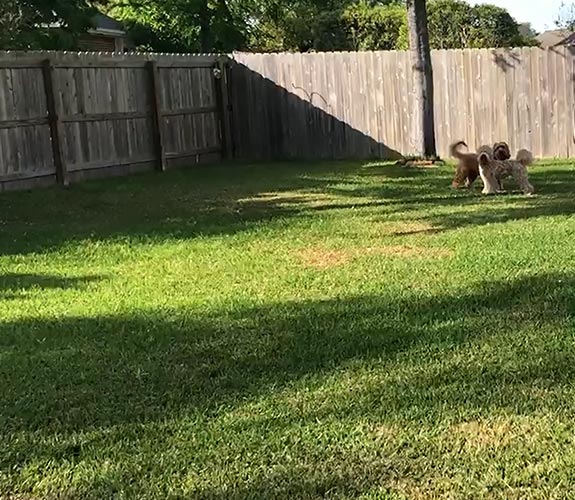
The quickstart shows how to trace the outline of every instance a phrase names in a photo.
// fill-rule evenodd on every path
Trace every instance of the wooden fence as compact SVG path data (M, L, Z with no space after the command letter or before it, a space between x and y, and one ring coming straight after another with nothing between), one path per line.
M215 56L135 55L45 53L0 53L0 189L58 182L63 184L95 175L119 174L155 167L162 170L178 164L191 164L231 156L245 160L306 159L389 158L415 153L415 138L419 134L409 55L405 52L363 52L355 53L283 54L234 54L232 58ZM575 157L575 49L563 48L552 49L525 48L517 49L432 51L435 91L436 138L440 155L447 156L450 142L463 139L472 147L505 139L513 150L528 148L538 157Z
M162 170L179 163L191 163L220 158L226 151L228 142L226 73L223 60L215 56L110 55L52 53L2 53L0 57L0 189L58 182L63 184L94 175L107 175L154 167Z
M269 54L235 54L231 74L232 101L234 112L234 133L237 156L248 159L331 158L395 157L399 154L416 154L414 139L419 133L409 56L408 52L360 52L354 53ZM575 50L562 47L547 51L537 48L432 51L435 94L435 120L438 151L442 157L448 156L449 143L464 139L472 147L505 139L513 150L528 148L538 157L575 157Z

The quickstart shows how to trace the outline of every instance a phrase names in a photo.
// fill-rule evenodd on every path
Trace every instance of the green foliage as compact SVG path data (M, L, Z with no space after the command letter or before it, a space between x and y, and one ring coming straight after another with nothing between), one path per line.
M487 48L522 46L535 44L534 32L523 34L518 23L513 19L505 9L493 5L483 4L471 6L464 0L434 0L429 3L428 10L428 18L431 47L438 49Z
M342 19L346 30L349 34L351 45L354 50L395 50L407 48L406 23L405 6L398 4L372 6L363 2L348 8L343 14Z
M475 6L471 9L472 23L471 37L469 43L469 48L513 47L529 44L522 37L517 23L505 9L494 5L484 4L480 4Z
M336 0L110 0L101 5L109 15L124 22L136 46L145 50L184 52L226 52L236 50L277 51L342 50L383 50L408 48L405 7L401 1ZM75 38L89 27L90 18L95 12L94 7L81 0L4 0L0 16L0 48L74 48ZM463 0L431 0L428 5L430 41L433 48L501 47L532 44L533 37L522 35L517 24L505 9L489 5L470 6ZM48 30L41 26L60 22L61 28Z
M472 20L473 18L472 9L468 3L462 0L436 0L429 3L428 8L428 25L431 46L436 49L460 49L469 47L472 30Z
M250 49L268 51L293 51L326 50L350 50L349 37L342 20L342 12L346 5L353 3L353 0L301 0L292 2L277 0L273 0L261 4L252 17L253 23L250 40Z
M332 5L330 10L322 12L316 4L315 7L302 5L274 12L275 16L264 17L259 26L263 30L255 32L250 47L257 50L399 50L408 48L407 28L405 6L397 1L390 3L359 1L337 9L337 5ZM430 40L431 47L436 49L500 47L530 45L534 43L534 36L523 36L519 30L519 26L505 9L489 5L471 6L463 0L436 0L430 2L428 8Z
M505 9L493 5L483 4L471 6L464 0L431 0L428 5L428 24L431 48L437 49L490 48L536 45L536 33L528 27L523 27L517 23ZM406 41L400 40L398 44L399 48L406 45ZM403 27L400 33L405 32Z
M73 48L78 35L84 33L91 25L90 19L96 12L95 7L83 0L3 0L0 9L0 49L66 49ZM58 26L50 29L49 26Z
M124 22L128 27L133 40L139 48L162 51L191 52L228 51L245 47L247 28L241 1L223 0L110 0L108 7L108 14Z

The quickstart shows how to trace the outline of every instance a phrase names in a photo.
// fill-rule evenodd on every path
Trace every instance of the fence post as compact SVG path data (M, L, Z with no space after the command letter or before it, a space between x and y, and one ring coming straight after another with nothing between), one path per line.
M158 67L156 61L149 61L147 65L150 81L151 96L152 118L154 133L154 139L156 152L158 161L157 165L157 169L162 172L166 170L166 158L164 140L164 130L160 94L160 84Z
M214 69L216 88L216 95L220 125L220 135L223 159L227 159L233 157L233 152L230 115L230 106L228 84L228 68L227 59L219 59Z
M56 178L58 183L64 186L69 185L69 180L67 168L63 155L63 126L60 119L56 103L54 80L54 68L49 58L42 62L42 69L44 86L48 115L48 120L50 128L52 153L56 172Z

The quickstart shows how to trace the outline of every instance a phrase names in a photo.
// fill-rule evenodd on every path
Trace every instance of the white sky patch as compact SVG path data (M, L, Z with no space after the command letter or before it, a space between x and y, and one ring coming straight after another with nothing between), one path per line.
M550 29L555 29L554 22L560 12L562 0L491 0L483 1L471 0L471 4L488 3L493 4L507 9L517 22L529 22L536 31L541 32Z

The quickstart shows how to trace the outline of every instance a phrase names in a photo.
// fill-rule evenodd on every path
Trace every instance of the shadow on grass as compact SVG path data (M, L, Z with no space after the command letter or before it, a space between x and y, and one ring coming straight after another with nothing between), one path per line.
M390 359L416 348L450 348L486 335L514 335L522 324L543 326L557 321L570 320L575 309L575 278L569 275L545 275L522 278L512 282L491 283L452 295L432 298L411 297L399 299L370 296L350 299L285 304L237 311L222 311L209 316L193 315L188 311L151 312L133 316L18 321L0 324L0 377L2 381L0 427L5 431L50 429L56 431L97 427L159 419L172 411L196 409L208 413L225 404L231 404L304 375L330 371L353 359ZM514 391L505 376L496 372L459 373L464 392L458 402L480 407L486 403L492 384L497 383ZM557 371L547 366L558 353L548 352L549 360L539 360L540 369L524 375L523 381L527 384L536 377L567 381L575 374L575 354L570 351ZM398 416L412 415L412 405L430 383L426 380L419 388L406 392L397 403ZM444 404L455 405L455 401L426 401L418 401L421 413L417 418L433 418ZM505 407L511 403L503 397L494 403Z
M520 195L521 206L515 207L503 207L499 209L482 212L478 212L443 214L430 218L430 222L438 229L447 230L472 225L477 226L485 224L502 223L513 220L523 220L550 216L565 215L569 216L575 214L575 198L573 194L575 190L575 171L545 169L530 173L530 180L536 186L537 192L536 197L524 197Z
M575 214L575 170L545 168L530 173L531 182L536 186L537 196L527 197L515 191L512 180L505 183L510 192L494 197L486 197L480 194L480 183L475 186L473 190L463 190L451 191L445 188L446 177L441 173L424 177L418 185L412 185L411 191L404 189L401 195L392 201L384 202L372 202L382 207L391 205L398 207L397 212L403 212L406 219L415 218L428 223L432 227L425 231L414 231L413 235L425 232L433 234L469 226L479 226L487 224L502 223L514 220L526 220L540 217ZM388 196L393 188L385 187L367 187L357 191L358 195L368 198L376 199L382 196ZM470 210L458 210L454 212L444 212L418 217L412 213L424 209L449 206L466 208ZM495 205L503 198L509 202L502 206ZM484 206L487 210L476 210Z
M0 299L13 299L18 298L30 290L39 289L45 290L48 289L64 289L79 288L83 287L92 282L102 279L97 276L71 277L29 274L8 273L6 274L0 274Z
M575 275L549 274L487 283L449 295L427 298L414 296L400 298L368 296L345 299L285 304L195 316L189 311L152 311L132 316L63 319L59 321L31 320L0 324L0 440L5 440L7 452L0 454L0 469L15 471L37 463L68 464L97 455L100 438L137 445L147 432L160 432L133 424L158 423L187 413L209 419L260 397L281 396L283 388L307 376L335 374L342 369L390 363L379 376L326 396L303 415L253 416L249 423L261 433L270 427L289 427L298 422L353 418L380 425L431 425L444 418L463 419L498 413L571 412L561 391L575 379L575 354L569 334L575 325ZM412 472L413 461L392 456L397 450L374 457L373 450L330 457L309 456L306 463L286 465L284 471L196 493L195 498L316 498L331 492L360 493ZM91 499L119 487L134 487L133 478L109 476L93 480ZM20 430L32 432L35 440L15 438ZM487 355L477 358L477 348L492 343ZM430 451L418 450L420 458ZM95 434L78 435L95 429Z
M359 206L372 207L375 216L381 208L381 214L404 213L406 217L419 217L413 211L446 206L475 206L489 201L479 194L479 184L471 191L450 189L451 169L413 169L377 163L368 164L331 162L318 164L230 165L214 165L189 171L171 172L162 176L150 175L75 185L66 191L56 189L26 193L3 194L0 198L2 236L0 240L0 253L5 255L47 251L71 242L87 240L109 240L129 238L142 241L161 239L187 239L197 237L235 234L262 225L283 224L294 217L312 217L316 211L342 210ZM539 193L535 198L520 197L521 205L482 212L474 211L429 216L429 221L437 231L510 220L573 213L575 209L573 193L573 170L548 168L532 172L531 178ZM305 199L305 195L319 195L333 199L311 205ZM260 197L267 193L280 193L281 199ZM338 203L338 196L347 199Z
M188 170L172 171L163 175L147 174L126 178L92 182L71 186L68 190L54 189L2 194L0 198L0 253L5 255L47 251L71 242L86 240L109 240L128 238L147 240L236 234L259 224L266 224L298 215L302 211L300 206L281 206L273 201L250 203L250 199L267 192L294 192L303 193L320 192L332 182L343 182L357 170L357 164L331 162L322 164L224 165L212 165Z

